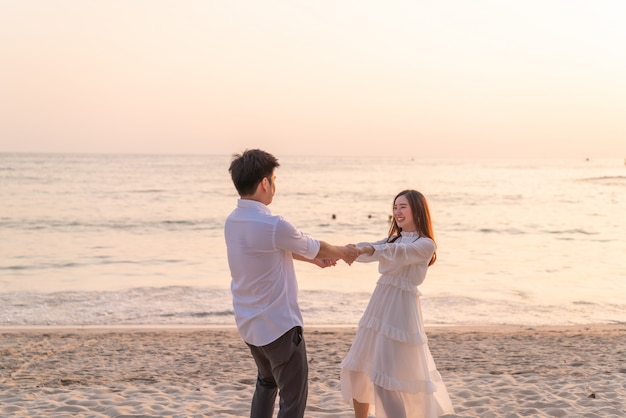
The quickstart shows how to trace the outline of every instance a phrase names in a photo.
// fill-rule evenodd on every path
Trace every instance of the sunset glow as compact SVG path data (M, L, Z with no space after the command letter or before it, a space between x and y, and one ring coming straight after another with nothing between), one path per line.
M226 154L253 147L265 148L276 154L407 155L418 157L626 157L626 27L621 21L626 14L626 2L542 1L340 1L291 2L287 1L147 1L15 1L0 3L0 50L4 59L0 69L0 152L74 152Z

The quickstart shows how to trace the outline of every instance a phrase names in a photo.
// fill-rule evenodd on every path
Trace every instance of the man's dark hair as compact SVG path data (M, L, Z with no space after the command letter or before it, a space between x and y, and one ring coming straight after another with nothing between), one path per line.
M280 166L277 159L272 155L264 151L256 149L246 150L241 154L234 154L229 170L233 182L240 196L249 196L254 194L260 182L267 176L271 183L271 177L275 168Z

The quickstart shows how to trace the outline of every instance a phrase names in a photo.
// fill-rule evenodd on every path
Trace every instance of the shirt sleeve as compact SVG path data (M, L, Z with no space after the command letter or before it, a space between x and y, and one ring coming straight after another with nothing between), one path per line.
M299 231L289 222L281 217L276 224L275 235L275 246L282 250L298 254L308 259L312 259L316 257L320 248L320 242Z
M414 242L408 243L387 243L386 241L373 243L368 244L375 248L372 256L361 255L357 260L365 262L386 260L401 265L418 264L430 261L435 251L435 242L428 238L423 237Z

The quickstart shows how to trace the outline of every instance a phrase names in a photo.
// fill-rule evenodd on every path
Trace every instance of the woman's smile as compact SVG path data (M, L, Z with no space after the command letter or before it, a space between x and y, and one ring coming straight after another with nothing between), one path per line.
M408 201L406 197L402 195L396 199L394 203L393 210L394 217L397 224L401 229L407 232L415 231L416 229L415 224L413 218L412 210Z

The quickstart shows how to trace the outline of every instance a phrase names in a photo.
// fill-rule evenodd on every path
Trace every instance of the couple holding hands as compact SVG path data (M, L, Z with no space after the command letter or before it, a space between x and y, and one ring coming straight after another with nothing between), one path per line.
M454 412L446 389L429 350L420 307L418 286L424 281L428 267L436 261L436 246L427 202L422 194L414 190L401 191L393 200L393 216L387 237L375 242L336 246L307 236L282 217L273 215L268 207L276 190L275 170L280 165L274 156L262 150L254 149L235 155L229 169L234 184L240 197L237 206L227 218L224 231L232 280L231 287L236 325L257 366L257 380L250 413L251 418L272 418L276 396L280 393L278 418L304 417L308 390L308 364L303 331L303 321L297 298L298 289L293 260L307 261L322 267L334 266L339 258L349 264L353 262L379 262L380 277L359 325L351 347L341 365L340 377L342 396L354 405L355 418L366 418L371 411L377 418L434 417Z

